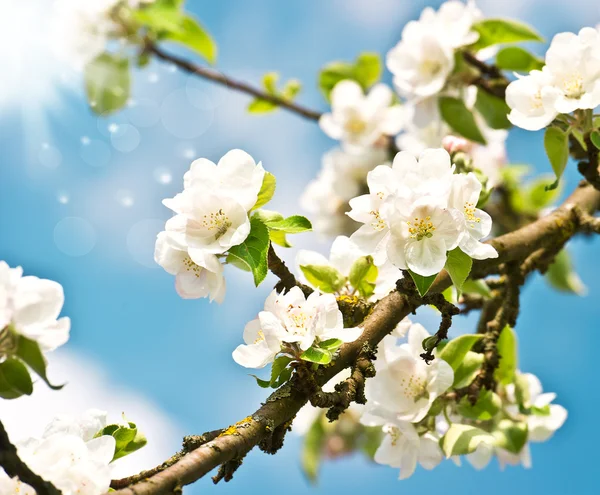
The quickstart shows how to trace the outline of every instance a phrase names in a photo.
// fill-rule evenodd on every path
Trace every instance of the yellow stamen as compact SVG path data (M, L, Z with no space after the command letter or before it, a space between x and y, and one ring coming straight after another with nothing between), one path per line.
M467 221L476 223L480 223L481 219L475 216L475 211L476 209L474 204L467 201L464 205L464 214L466 218Z
M220 209L216 212L210 213L211 214L204 215L202 225L209 230L217 230L215 236L215 240L217 240L224 235L227 231L232 225L232 223L222 209Z
M433 235L433 233L436 229L431 221L431 217L428 216L424 219L415 217L414 222L406 221L409 228L410 238L415 239L418 241L422 240L424 238L431 238Z

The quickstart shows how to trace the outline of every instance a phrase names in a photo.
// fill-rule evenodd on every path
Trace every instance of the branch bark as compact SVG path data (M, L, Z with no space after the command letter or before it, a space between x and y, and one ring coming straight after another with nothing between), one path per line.
M272 394L255 413L227 429L215 439L184 455L175 463L146 479L126 488L118 490L110 495L150 495L171 494L174 488L192 483L216 467L230 461L243 458L253 447L273 433L278 426L288 424L309 398L310 391L286 384ZM545 245L565 242L584 227L579 222L580 210L591 215L600 208L600 193L587 183L579 186L559 209L523 228L490 241L500 254L498 258L479 261L475 260L473 264L472 277L477 278L498 272L500 265L512 261L523 261L528 256ZM383 338L393 330L399 321L408 315L412 309L405 296L395 290L377 303L371 313L362 324L363 332L360 338L341 347L339 355L332 365L324 368L316 377L317 384L322 386L343 369L353 365L366 345L375 348ZM437 278L430 290L434 293L442 291L451 285L450 277L444 270Z
M38 495L61 495L61 492L51 483L45 480L30 469L19 457L15 446L11 443L7 433L2 423L0 421L0 465L4 470L8 476L12 478L16 477L22 482L33 488Z
M236 80L216 70L197 65L184 59L168 53L152 43L147 43L145 50L162 60L173 64L182 70L186 72L214 82L229 88L249 95L274 104L309 120L318 121L321 116L321 113L302 106L293 102L277 96L271 95L244 82Z

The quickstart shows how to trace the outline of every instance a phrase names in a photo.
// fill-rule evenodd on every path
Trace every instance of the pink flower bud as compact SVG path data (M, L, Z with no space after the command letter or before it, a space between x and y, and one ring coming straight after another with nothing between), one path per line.
M464 138L458 137L452 135L448 135L443 138L442 143L443 148L447 150L451 154L455 153L459 151L468 152L471 147L471 143Z

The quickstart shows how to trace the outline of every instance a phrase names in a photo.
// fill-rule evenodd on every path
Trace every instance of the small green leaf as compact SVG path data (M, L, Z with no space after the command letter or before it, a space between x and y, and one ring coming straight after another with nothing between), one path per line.
M260 208L269 202L272 198L275 192L276 188L276 179L274 175L269 172L265 172L265 173L261 187L257 197L257 201L254 206L253 210Z
M300 357L306 361L324 365L330 363L332 359L332 353L326 349L315 347L311 347L303 352Z
M322 420L322 416L320 413L317 418L305 435L304 442L302 449L301 460L302 469L305 475L311 483L315 483L317 479L320 464L324 448L326 438L326 434Z
M273 386L277 381L277 380L288 365L292 360L292 358L285 356L280 356L275 359L272 365L271 374L270 385Z
M281 231L287 234L293 234L300 233L312 230L311 222L305 217L300 215L293 215L284 219L278 220L270 220L265 223L270 230Z
M590 134L590 138L592 142L597 149L600 149L600 133L596 130L595 130Z
M211 64L215 64L217 57L217 45L209 34L199 23L196 19L190 16L183 16L180 22L177 30L168 30L164 35L163 39L179 43L194 51Z
M247 111L252 114L262 114L269 113L278 109L278 107L275 103L262 99L254 99L248 104Z
M260 218L254 216L250 219L251 227L250 232L245 241L241 244L230 248L229 253L232 258L237 258L238 262L246 264L252 272L256 287L263 281L267 274L267 256L269 245L269 233L267 227Z
M299 267L308 281L311 285L326 293L334 293L340 290L347 280L333 267L326 265L303 265Z
M456 455L465 455L474 452L481 442L491 444L495 443L493 436L483 430L472 426L454 423L450 425L449 429L440 441L440 446L447 458Z
M479 39L472 47L475 52L489 46L498 44L524 42L525 41L534 41L543 42L544 40L533 28L523 23L506 19L486 19L476 23L471 28L480 34Z
M514 379L517 366L517 340L516 335L510 326L506 326L502 331L498 340L497 348L500 359L499 365L494 374L494 377L497 382L504 385L511 383Z
M277 83L279 76L277 72L268 72L263 77L263 86L267 94L281 98L288 101L292 101L302 88L301 82L293 78L286 82L281 91L278 90ZM255 98L248 106L248 111L255 114L268 113L276 110L280 107L277 104L260 98Z
M322 348L327 350L331 352L335 352L343 343L343 341L339 339L333 338L334 339L329 339L321 342L317 345Z
M32 369L36 374L40 376L43 380L51 389L56 390L62 389L64 385L55 386L49 382L46 372L46 361L37 342L26 338L24 336L20 335L18 339L18 345L16 355Z
M511 46L501 49L496 56L496 65L499 69L518 72L527 73L533 70L541 70L544 65L544 61L521 47L515 46Z
M410 270L408 270L414 282L421 297L425 296L431 286L435 280L438 274L427 277L420 275L415 273Z
M475 105L476 110L480 113L490 128L495 129L509 129L512 125L508 119L507 116L510 110L505 100L496 96L492 95L487 92L482 90L478 90Z
M446 270L450 276L454 285L459 293L459 297L465 282L471 270L473 261L472 261L471 257L464 253L459 247L449 252L445 266Z
M471 419L485 421L492 419L500 410L502 406L502 402L499 396L491 390L482 390L475 404L471 404L469 398L465 395L459 402L457 410L461 416Z
M462 361L462 362L454 374L453 388L461 388L469 385L475 378L483 364L484 358L483 354L468 351Z
M292 247L292 244L287 240L286 233L281 231L270 230L269 233L270 238L273 243L278 245L282 247L288 248Z
M375 52L362 52L357 58L355 64L354 72L356 79L365 90L375 84L381 77L383 69L380 55Z
M103 53L86 65L84 74L86 91L88 100L93 111L98 114L104 115L120 109L125 105L129 97L131 81L130 82L129 60L114 54L107 53Z
M116 424L108 425L98 432L95 436L95 438L106 435L111 436L115 439L115 452L111 462L128 455L144 447L147 443L147 439L138 429L135 423L129 422L126 424Z
M556 201L560 195L560 187L549 191L546 190L546 186L551 179L548 174L536 178L536 179L529 184L523 192L523 204L519 206L526 212L531 213L538 213L541 209L550 205Z
M439 358L443 359L451 366L453 370L457 370L461 364L464 358L471 349L475 343L483 338L483 334L465 334L457 337L449 341L439 354Z
M463 285L462 289L464 293L472 293L480 295L485 298L488 299L492 297L492 293L485 281L481 280L467 280Z
M253 377L256 381L258 385L262 388L269 388L271 387L271 383L270 380L264 380L260 378L257 375L251 374L249 376Z
M547 190L555 189L557 186L566 166L569 156L568 134L558 127L554 126L552 127L548 127L544 135L544 146L548 157L556 176L556 181L552 184L547 186Z
M30 395L33 391L33 385L31 377L26 367L22 362L15 358L10 357L0 363L0 397L4 399L15 399L25 395Z
M349 278L350 283L354 288L358 290L361 296L366 298L371 296L374 292L375 284L378 274L378 269L375 265L371 256L365 256L356 260L350 269Z
M568 251L563 248L555 258L553 262L548 268L545 274L545 280L554 288L560 291L583 295L587 292L587 289L574 269Z
M482 144L486 144L485 138L478 127L473 114L471 110L469 110L461 99L450 97L439 97L439 106L442 117L454 131L466 138L474 142Z
M515 397L518 405L523 409L528 409L531 404L530 402L531 398L529 382L524 374L517 372L515 376L514 382L515 388Z
M337 61L329 63L323 67L319 74L319 87L328 102L330 99L330 94L334 87L342 80L352 80L357 82L365 91L380 79L382 71L382 64L378 53L364 52L359 55L354 63L342 61Z
M528 436L528 430L527 423L523 422L514 422L505 418L499 422L496 428L493 432L493 436L495 437L497 446L506 450L514 454L519 454L527 442Z

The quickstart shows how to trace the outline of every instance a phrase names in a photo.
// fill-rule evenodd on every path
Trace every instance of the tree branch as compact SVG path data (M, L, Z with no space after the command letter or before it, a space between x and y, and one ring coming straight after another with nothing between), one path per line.
M111 495L152 495L169 494L176 487L192 483L216 467L229 461L242 459L244 455L281 425L289 424L314 391L304 388L292 378L291 383L285 384L272 394L255 413L227 429L215 439L184 455L175 463L139 483L112 493ZM600 193L588 184L579 186L562 206L549 215L540 219L525 227L489 242L498 250L499 258L479 261L475 260L473 264L473 278L484 276L491 273L498 273L500 265L511 261L522 261L535 251L550 243L563 243L580 230L577 209L591 215L600 208ZM384 337L392 331L400 321L410 313L412 309L405 296L395 290L377 303L362 325L363 332L360 338L341 347L337 357L330 366L322 367L314 377L318 385L322 386L341 371L355 363L365 345L374 349ZM440 292L451 285L450 277L444 270L438 276L431 288L432 293Z
M169 62L186 72L214 82L226 87L274 104L300 116L311 120L318 121L322 113L304 107L293 102L277 96L271 95L244 82L235 80L216 70L198 65L164 51L153 43L146 43L145 51L151 53L163 61Z
M7 433L2 423L0 421L0 465L4 470L8 476L12 478L16 477L22 482L33 488L38 495L61 495L61 492L51 483L45 480L30 469L19 457L15 446L11 443Z

